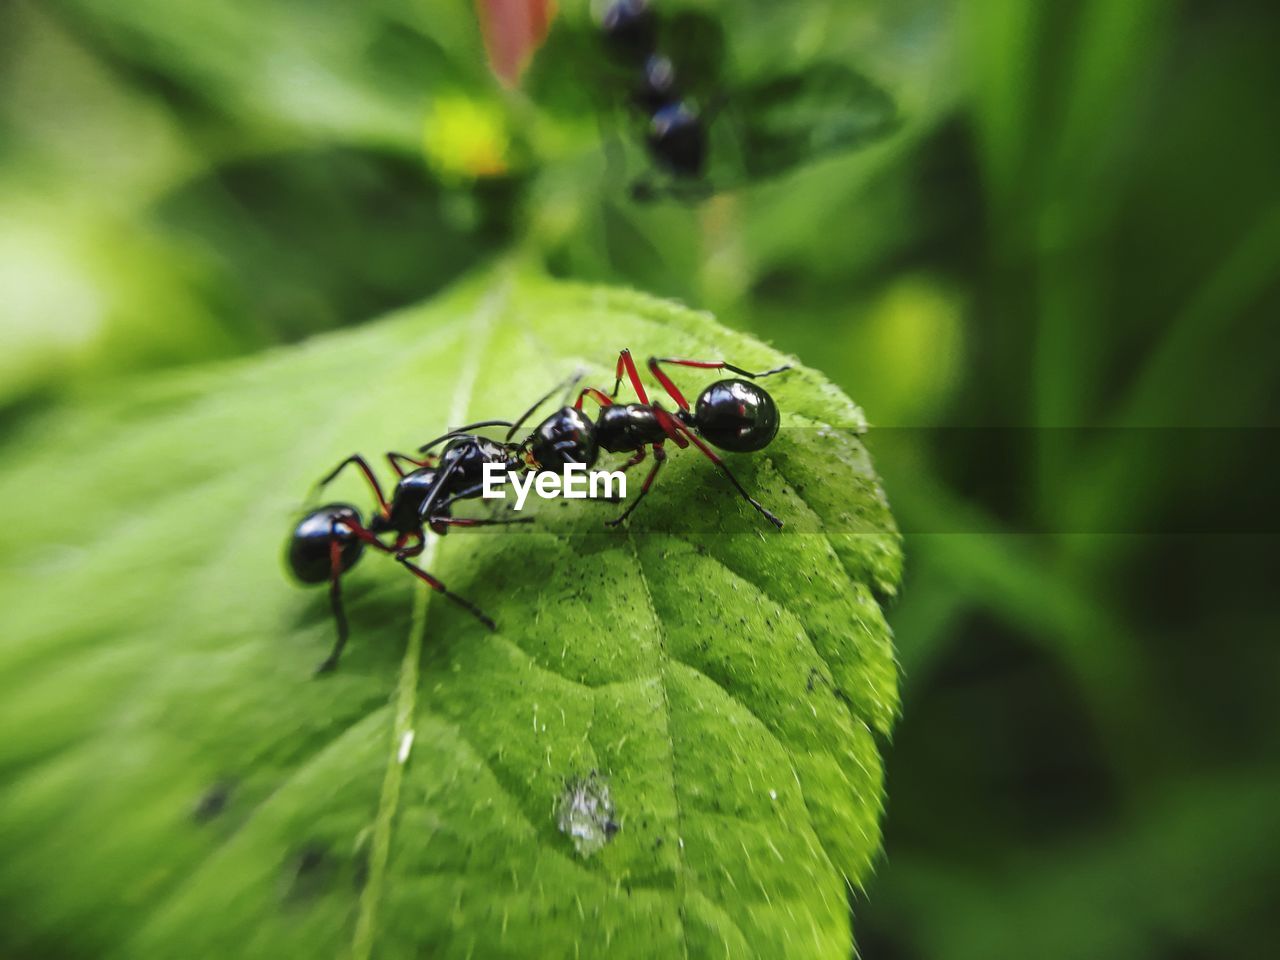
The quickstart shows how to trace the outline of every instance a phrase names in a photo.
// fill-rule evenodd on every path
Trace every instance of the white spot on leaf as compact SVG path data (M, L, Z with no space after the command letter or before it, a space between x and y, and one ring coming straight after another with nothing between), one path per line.
M614 809L608 784L593 770L587 777L570 780L561 794L556 813L558 828L571 839L579 855L589 857L602 848L617 833L619 826L614 820Z

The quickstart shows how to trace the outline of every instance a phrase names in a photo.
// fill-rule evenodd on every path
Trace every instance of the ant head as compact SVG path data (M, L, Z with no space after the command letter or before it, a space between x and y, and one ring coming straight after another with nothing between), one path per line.
M600 28L611 53L620 60L626 62L641 62L654 50L657 40L657 20L648 0L611 0L605 8L600 19Z
M516 445L473 434L461 434L448 443L441 452L436 469L442 474L450 470L450 486L461 488L482 482L484 463L511 464Z
M691 420L705 439L721 449L733 452L754 452L765 448L777 434L780 418L776 404L771 396L757 384L739 379L728 379L711 384L699 396L694 406ZM690 422L688 413L680 419Z
M461 434L454 437L442 450L439 456L437 469L443 470L454 461L466 462L473 458L490 458L499 457L506 446L503 442L476 434Z
M362 526L359 512L355 507L341 502L322 506L303 517L292 533L287 552L287 561L295 577L304 584L321 583L331 578L333 571L331 544L338 544L338 574L344 573L360 559L364 544L354 530Z
M651 118L647 139L649 147L656 161L676 176L695 178L701 176L704 168L707 149L707 138L705 126L699 113L688 101L667 104L656 111Z
M526 460L529 466L539 469L557 471L570 463L581 463L590 469L598 458L599 448L594 423L580 410L570 406L562 408L543 421L523 444Z

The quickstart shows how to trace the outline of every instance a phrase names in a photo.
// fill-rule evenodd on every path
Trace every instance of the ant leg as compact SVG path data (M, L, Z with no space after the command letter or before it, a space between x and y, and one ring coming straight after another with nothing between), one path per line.
M377 535L362 525L348 519L336 521L345 528L354 534L367 545L384 553L394 553L398 547L389 546L382 542Z
M458 469L460 461L455 458L435 480L430 492L419 506L419 520L425 523L428 518L436 514L435 505L440 493L448 484Z
M472 526L516 522L533 522L533 518L509 521L497 520L487 520L482 524L469 522L464 524L448 516L449 511L455 502L465 499L470 499L483 492L485 485L480 483L451 494L437 503L433 500L438 490L443 489L444 483L456 465L456 461L446 471L445 475L437 485L434 492L425 500L420 508L419 516L423 523L428 526L440 523L448 526L452 520L455 525L468 525Z
M495 623L474 604L448 590L443 583L421 568L409 562L406 556L397 555L396 559L408 570L435 591L443 595L457 605L468 611L491 630L497 629Z
M591 396L602 407L613 405L612 399L596 388L588 387L581 390L578 397L573 407L578 410L582 410L584 401L587 396Z
M678 358L657 358L651 357L648 362L650 369L656 373L655 365L670 364L705 369L724 369L752 379L761 378L787 371L791 369L791 365L787 364L761 372L753 372L724 361L703 361Z
M477 494L481 494L484 489L484 484L480 483L451 494L434 507L431 516L432 521L449 518L441 514L447 514L453 504L460 500L473 499Z
M751 379L755 379L773 375L792 369L789 364L758 373L749 371L724 361L700 361L676 358L662 358L650 357L647 364L650 371L661 384L671 398L677 402L682 409L688 410L690 405L682 393L666 373L661 368L662 363L704 369L728 370Z
M342 547L336 536L338 522L331 523L329 548L331 569L329 594L331 607L337 630L336 641L329 655L315 670L316 675L332 670L336 666L349 637L349 624L346 616L341 593L341 557Z
M339 526L345 528L372 547L386 553L414 555L422 551L425 542L419 533L417 546L406 551L402 547L409 534L403 534L397 539L395 547L389 547L362 525L349 520L336 520L331 524L329 545L331 569L330 578L330 603L337 630L337 639L329 655L316 669L316 674L328 672L336 666L349 637L349 624L345 612L341 588L341 558L342 546L336 535Z
M535 522L533 518L524 518L508 520L493 519L471 520L450 517L446 515L456 501L474 498L484 490L484 484L481 483L454 493L442 501L434 508L436 512L429 518L429 524L441 523L445 525L473 526L518 523L531 523Z
M742 497L779 530L783 530L783 521L775 515L749 494L720 457L708 446L685 424L669 415L659 416L659 421L669 433L674 429L681 432L709 459L715 464L720 471L733 485Z
M645 449L642 445L635 454L618 468L620 472L625 473L645 460ZM602 495L598 496L592 496L587 499L600 500L615 504L622 503L625 498L615 495Z
M415 557L419 555L424 551L426 544L425 537L421 534L416 534L417 541L413 546L398 548L395 552L396 559Z
M635 509L648 492L667 457L664 447L665 440L653 444L654 462L642 485L638 495L619 517L605 523L609 526L617 526L624 522Z
M644 461L646 455L645 451L645 447L642 446L630 459L620 466L619 470L624 473Z
M448 527L456 526L461 527L475 527L535 523L534 518L530 517L508 518L469 518L433 517L430 521L432 525L438 524Z
M614 504L624 503L624 497L613 493L603 494L588 493L587 499L595 501L602 501ZM642 445L636 454L618 468L618 472L625 473L645 459L645 450ZM612 491L614 485L610 482L605 485L606 490ZM594 481L592 486L594 490Z
M623 349L619 355L615 371L615 383L610 395L616 398L624 373L628 376L639 401L644 404L650 403L629 349Z
M314 489L318 491L330 483L349 465L355 465L362 473L375 494L383 517L389 514L389 507L378 481L367 461L360 454L354 454L344 460L326 476L316 484Z
M676 443L679 448L683 449L689 447L689 441L682 430L683 425L676 417L659 407L654 406L655 418L670 440Z
M406 470L401 464L405 463L412 464L414 469L434 466L436 458L432 455L428 455L420 459L396 452L388 452L384 456L401 479L406 475Z

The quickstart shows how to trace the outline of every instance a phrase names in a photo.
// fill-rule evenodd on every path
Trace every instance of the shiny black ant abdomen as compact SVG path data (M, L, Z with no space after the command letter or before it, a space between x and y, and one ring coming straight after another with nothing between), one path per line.
M290 568L298 580L305 584L319 584L331 579L335 568L340 576L356 564L362 555L365 543L352 529L361 522L358 510L349 504L335 503L326 505L306 515L297 525L290 540L287 557Z
M768 446L776 436L780 425L780 417L775 401L768 393L756 384L736 378L719 381L704 389L695 402L692 411L683 408L676 413L677 417L696 428L711 444L723 450L743 453L758 452ZM775 370L754 376L765 376L779 371Z
M364 529L359 511L349 504L335 503L325 505L305 515L294 528L287 550L287 558L290 569L299 582L308 585L329 582L330 603L337 630L337 640L330 654L317 668L316 673L326 672L335 666L348 637L349 629L341 594L340 578L357 563L363 553L366 541L357 531Z

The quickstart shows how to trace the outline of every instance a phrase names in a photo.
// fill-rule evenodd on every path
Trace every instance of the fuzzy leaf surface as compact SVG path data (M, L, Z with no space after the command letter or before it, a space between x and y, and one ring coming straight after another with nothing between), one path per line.
M6 441L0 498L11 506L2 534L0 601L7 625L0 655L0 902L7 908L0 953L78 957L849 956L852 937L846 884L860 884L878 850L883 775L878 746L897 712L896 664L879 600L894 594L901 570L899 539L861 440L862 413L818 374L801 368L766 381L784 414L780 435L762 455L728 457L742 482L788 523L779 534L743 503L696 450L677 451L627 530L603 527L619 508L604 502L540 501L536 524L493 534L464 530L432 543L423 564L497 620L493 634L371 553L344 580L354 638L336 674L311 677L333 638L325 590L292 585L281 566L282 547L314 481L348 453L408 449L461 421L513 415L577 366L607 390L617 350L717 359L762 369L784 360L766 346L673 303L498 269L385 320L242 361L125 383L99 403L53 411ZM606 810L613 824L604 842L577 843L568 829ZM357 477L341 478L332 498L373 505ZM683 370L676 377L690 396L715 377Z

